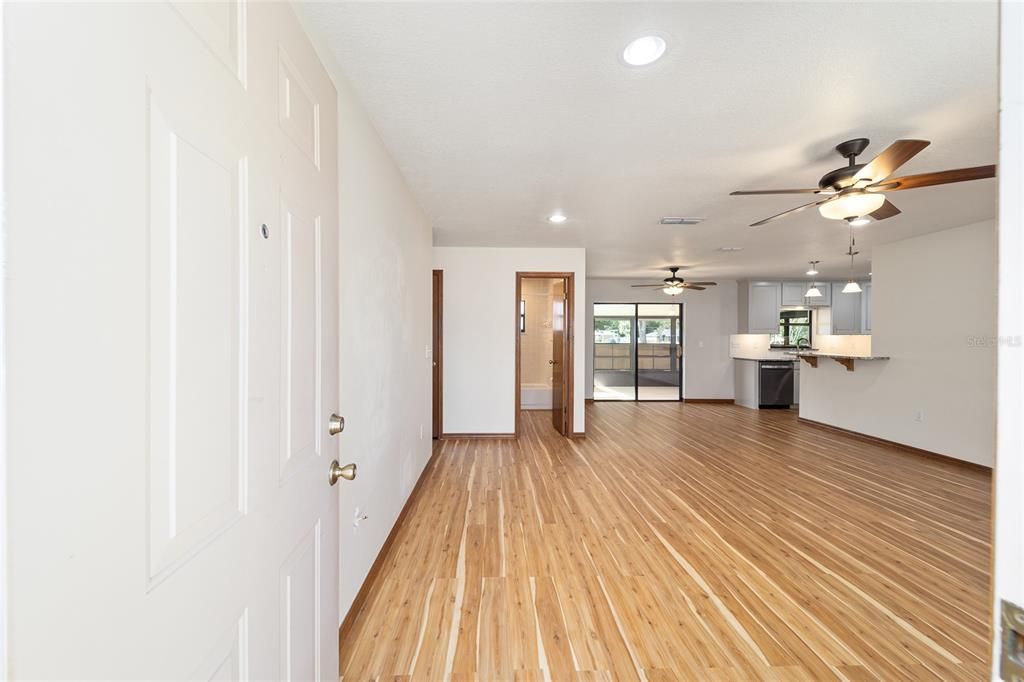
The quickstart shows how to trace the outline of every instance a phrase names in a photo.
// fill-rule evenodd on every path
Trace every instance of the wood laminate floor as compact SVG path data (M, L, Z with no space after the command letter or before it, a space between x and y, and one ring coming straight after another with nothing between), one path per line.
M989 634L990 474L919 456L797 422L792 412L750 410L729 405L604 403L587 407L587 439L572 441L555 436L547 412L525 412L520 441L445 441L437 444L435 457L349 635L340 643L343 680L808 680L988 680Z

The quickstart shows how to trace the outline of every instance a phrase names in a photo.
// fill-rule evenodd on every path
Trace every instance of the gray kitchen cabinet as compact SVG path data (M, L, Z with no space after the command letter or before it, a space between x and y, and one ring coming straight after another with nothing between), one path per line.
M809 286L809 283L797 282L782 282L781 306L801 306L806 305L804 294Z
M754 334L777 333L779 324L779 314L782 298L782 287L780 282L751 282L749 286L748 307L748 332Z
M841 288L837 288L836 292L833 297L831 309L832 325L832 333L838 335L861 334L861 315L862 293L842 293Z
M862 334L872 334L872 328L871 320L872 314L872 282L863 282L861 285L863 290L861 296L861 305L862 311L861 322Z

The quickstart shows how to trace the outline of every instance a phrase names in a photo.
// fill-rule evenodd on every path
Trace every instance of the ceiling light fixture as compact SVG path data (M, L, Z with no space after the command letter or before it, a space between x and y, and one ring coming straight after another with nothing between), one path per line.
M672 296L682 293L683 287L671 285L667 285L662 289L665 294Z
M627 64L633 66L646 66L658 60L664 53L666 49L666 41L659 36L649 35L635 39L626 46L622 54L623 61Z
M548 219L549 222L555 224L561 224L566 222L567 218L564 214L560 213L556 213L549 216Z
M810 262L810 267L806 274L806 275L811 276L817 275L818 271L816 267L820 261L816 260Z
M813 298L822 297L822 294L818 288L817 289L816 283L812 282L811 287L806 291L805 296L807 298Z
M818 210L822 216L828 219L843 220L862 217L879 209L885 202L885 196L879 192L867 192L863 190L847 190L837 197L820 205Z
M849 219L848 220L849 225L855 227L863 226L868 224L872 221L865 217Z

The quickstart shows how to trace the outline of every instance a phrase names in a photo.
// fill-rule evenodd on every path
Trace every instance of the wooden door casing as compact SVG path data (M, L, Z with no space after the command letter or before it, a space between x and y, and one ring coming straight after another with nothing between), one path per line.
M513 326L515 337L515 390L514 410L515 437L519 438L521 421L521 363L520 302L522 298L522 282L523 278L556 279L562 280L565 292L564 307L564 335L561 376L564 377L561 404L564 416L564 427L558 431L569 437L575 436L574 428L575 392L575 314L575 272L516 272Z
M440 439L443 435L443 270L432 270L432 439Z

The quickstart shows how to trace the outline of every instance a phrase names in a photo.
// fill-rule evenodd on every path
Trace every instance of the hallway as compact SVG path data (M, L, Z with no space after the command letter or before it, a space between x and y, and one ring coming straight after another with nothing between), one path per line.
M522 441L441 441L359 614L340 644L343 679L550 679L554 680L833 679L983 679L987 677L990 532L990 473L919 456L800 423L792 412L744 410L730 405L605 403L587 407L587 439L573 441L554 437L545 413L524 413Z

